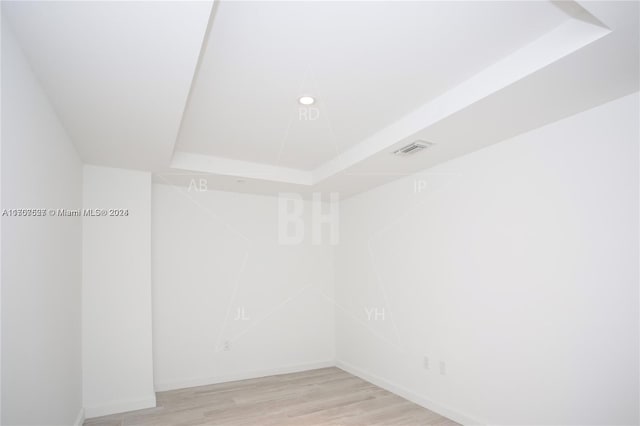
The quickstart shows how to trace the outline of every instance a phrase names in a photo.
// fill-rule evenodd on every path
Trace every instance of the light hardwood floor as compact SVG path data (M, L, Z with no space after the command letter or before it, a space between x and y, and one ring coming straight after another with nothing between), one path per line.
M326 368L315 370L157 393L157 407L87 420L84 424L88 426L118 426L151 425L191 426L200 425L248 426L339 425L404 425L411 426L424 425L455 426L454 422L337 368Z

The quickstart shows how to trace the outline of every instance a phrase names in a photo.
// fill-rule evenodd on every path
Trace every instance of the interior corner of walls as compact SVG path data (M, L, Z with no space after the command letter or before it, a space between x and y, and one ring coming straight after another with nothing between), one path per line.
M89 405L84 407L83 412L83 417L88 419L98 417L131 411L152 408L156 408L156 401L155 392L150 395L141 399L114 401L109 403L97 405Z
M400 396L412 402L452 420L466 426L489 426L488 422L480 420L475 416L469 415L461 411L434 401L429 398L412 391L402 386L381 377L368 372L343 360L336 360L336 367L390 392Z
M73 426L82 426L85 420L85 412L84 408L80 408L80 409L73 424Z

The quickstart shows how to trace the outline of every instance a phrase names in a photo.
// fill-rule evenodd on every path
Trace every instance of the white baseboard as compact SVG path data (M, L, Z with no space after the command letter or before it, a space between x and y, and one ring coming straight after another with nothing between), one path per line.
M88 418L100 417L107 415L125 412L143 409L156 407L156 401L155 394L142 399L122 401L116 401L95 406L84 406L84 415Z
M85 412L83 408L80 408L79 412L73 425L76 426L82 426L85 420Z
M293 373L322 368L335 367L335 361L330 361L326 361L302 364L255 371L251 371L240 373L215 377L197 378L167 382L159 383L155 383L155 390L158 392L178 389L222 383L234 381L250 379L275 375Z
M450 419L463 425L469 426L485 425L488 423L478 419L447 406L433 401L418 394L402 386L390 382L380 377L362 370L346 362L337 360L335 366L347 372L408 400Z

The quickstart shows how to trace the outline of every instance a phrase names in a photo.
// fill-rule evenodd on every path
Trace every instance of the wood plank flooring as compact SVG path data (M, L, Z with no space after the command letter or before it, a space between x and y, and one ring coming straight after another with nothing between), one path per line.
M157 393L157 408L148 409L90 419L84 422L85 426L133 426L138 425L205 426L289 426L328 425L332 426L397 425L415 426L422 425L455 426L454 422L337 368L324 368L315 370Z

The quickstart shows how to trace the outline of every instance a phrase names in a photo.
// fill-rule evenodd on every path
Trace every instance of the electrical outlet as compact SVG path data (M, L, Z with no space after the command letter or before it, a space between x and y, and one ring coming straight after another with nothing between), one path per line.
M230 351L231 347L231 342L229 340L225 340L223 344L223 350L226 351Z
M446 375L446 365L445 361L440 361L439 365L440 375Z
M425 370L429 370L429 358L426 356L424 356L423 359L423 367Z

